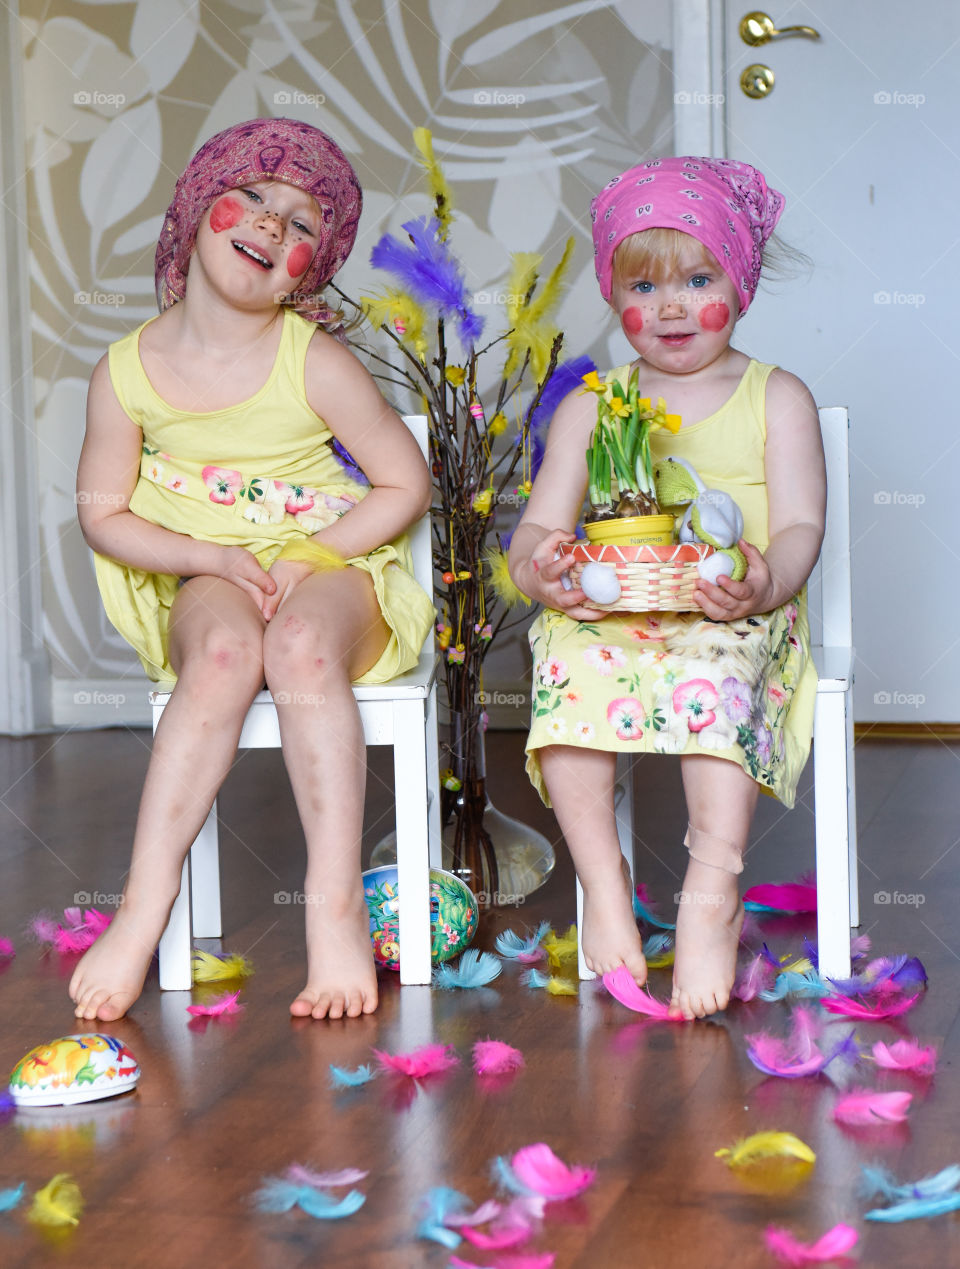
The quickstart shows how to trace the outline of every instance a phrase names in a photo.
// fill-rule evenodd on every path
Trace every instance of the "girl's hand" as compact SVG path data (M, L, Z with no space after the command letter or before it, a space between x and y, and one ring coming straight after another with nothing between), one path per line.
M274 562L269 571L268 577L277 584L274 593L265 597L261 610L266 621L270 621L282 605L285 600L300 583L308 577L313 575L313 570L309 564L297 561L279 559Z
M522 588L531 598L578 621L595 621L607 616L607 611L593 607L581 589L576 587L565 588L562 578L570 582L566 575L575 562L573 555L565 555L555 559L560 544L577 541L575 534L565 530L554 530L539 542L530 557L524 576L525 584Z
M694 600L698 602L707 616L716 621L728 621L769 611L775 606L773 580L764 555L754 546L742 538L738 544L746 557L748 568L746 575L741 581L735 582L722 574L716 585L701 579L694 593Z
M236 585L253 599L262 614L266 615L264 606L277 589L277 583L260 564L253 553L242 547L222 547L222 565L218 575Z

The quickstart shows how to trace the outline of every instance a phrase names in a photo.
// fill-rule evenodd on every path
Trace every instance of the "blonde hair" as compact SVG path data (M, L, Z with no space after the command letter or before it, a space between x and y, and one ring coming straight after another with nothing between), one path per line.
M656 227L637 232L622 240L615 249L612 261L612 275L615 283L622 284L631 279L643 278L658 282L677 270L685 253L689 251L691 241L697 244L704 264L722 270L722 266L710 250L691 234L672 228ZM812 260L806 254L790 245L773 232L763 248L762 278L779 278L795 276L812 268Z

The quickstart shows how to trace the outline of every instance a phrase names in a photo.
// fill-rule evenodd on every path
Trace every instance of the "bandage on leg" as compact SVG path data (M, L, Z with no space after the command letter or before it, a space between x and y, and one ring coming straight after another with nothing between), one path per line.
M684 842L692 859L712 867L718 868L732 874L740 874L743 870L742 853L734 843L696 828L689 823Z

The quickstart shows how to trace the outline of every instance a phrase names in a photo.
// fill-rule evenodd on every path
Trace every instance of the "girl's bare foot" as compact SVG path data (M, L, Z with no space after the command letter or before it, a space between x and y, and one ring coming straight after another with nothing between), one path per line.
M606 876L589 876L581 881L583 889L583 915L581 935L585 963L595 973L600 975L625 965L640 987L647 981L647 967L632 904L632 883L626 861L621 858L617 871Z
M737 878L734 874L690 859L680 896L677 920L676 948L670 1016L688 1020L709 1015L726 1008L735 977L739 939L745 913L738 892Z
M308 961L308 983L289 1008L292 1016L339 1019L344 1016L354 1018L374 1011L378 1003L377 976L369 930L369 913L358 881L355 895L340 901L329 895L307 893L306 916L306 934Z
M119 910L110 925L81 958L70 981L68 992L75 1005L75 1017L85 1020L114 1021L124 1015L140 995L152 957L169 915L169 905L158 910L136 911L126 901Z

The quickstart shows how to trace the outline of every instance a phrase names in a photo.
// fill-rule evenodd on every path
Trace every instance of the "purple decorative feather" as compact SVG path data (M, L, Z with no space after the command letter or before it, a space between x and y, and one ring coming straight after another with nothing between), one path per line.
M466 286L461 266L438 235L439 223L434 219L420 218L403 224L402 228L409 234L412 245L406 245L389 234L384 235L371 251L371 264L390 273L419 301L437 308L445 317L457 317L458 333L465 344L473 344L482 332L484 320L468 308Z
M542 393L541 398L532 417L529 435L531 448L531 478L535 479L544 455L547 430L557 407L562 399L571 391L582 386L582 378L586 374L597 369L596 365L588 355L559 363Z

